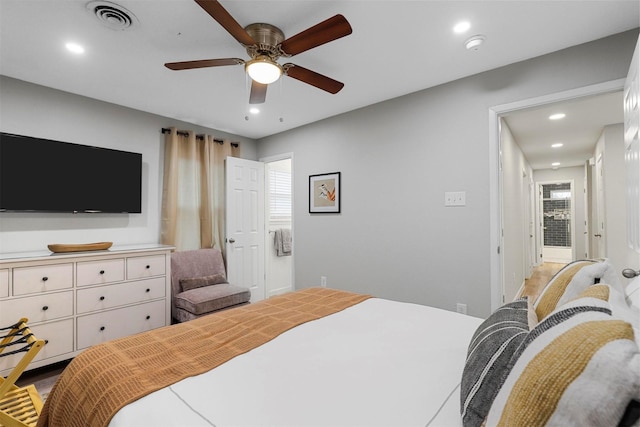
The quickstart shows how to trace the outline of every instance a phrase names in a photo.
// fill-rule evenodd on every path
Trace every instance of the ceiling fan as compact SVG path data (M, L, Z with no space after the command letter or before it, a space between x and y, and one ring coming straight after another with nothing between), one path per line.
M248 62L239 58L223 58L165 63L166 67L172 70L179 70L244 64L246 72L252 78L249 104L264 104L268 84L277 81L281 76L285 75L333 94L337 93L344 87L343 83L303 67L290 63L281 65L276 61L281 57L290 57L353 33L352 28L344 16L338 14L303 31L287 39L279 28L265 23L254 23L243 28L223 7L217 0L194 0L245 48L251 58Z

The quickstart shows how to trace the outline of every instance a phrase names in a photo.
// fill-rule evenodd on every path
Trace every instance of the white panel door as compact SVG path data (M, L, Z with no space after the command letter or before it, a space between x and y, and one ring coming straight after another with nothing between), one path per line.
M589 259L591 251L590 248L590 237L589 233L590 215L590 209L589 196L590 192L589 171L590 167L588 162L585 162L583 169L584 178L583 179L583 194L584 212L585 218L583 227L584 245L585 250L584 257L585 259Z
M627 202L628 206L627 219L627 240L630 247L640 254L640 38L637 42L624 88L624 131L625 153L625 162L627 169ZM640 265L628 267L639 269ZM640 256L637 262L640 262Z
M265 228L264 163L232 157L227 157L226 162L226 250L227 272L229 282L250 288L251 292L251 303L265 299Z
M595 241L594 250L595 248L594 259L603 258L607 257L606 248L605 210L604 189L604 179L605 179L603 170L604 166L604 153L599 153L597 156L595 169L596 179L596 210L595 208L596 217L594 220L594 236Z

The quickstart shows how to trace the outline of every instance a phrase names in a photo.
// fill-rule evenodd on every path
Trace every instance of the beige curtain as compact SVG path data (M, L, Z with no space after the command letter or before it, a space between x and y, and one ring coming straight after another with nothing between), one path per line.
M171 127L165 137L165 161L163 183L161 237L161 243L175 246L177 250L185 250L212 247L218 247L224 254L225 200L225 182L224 161L227 156L239 156L239 148L226 141L222 143L215 141L212 135L197 136L191 131L180 131Z

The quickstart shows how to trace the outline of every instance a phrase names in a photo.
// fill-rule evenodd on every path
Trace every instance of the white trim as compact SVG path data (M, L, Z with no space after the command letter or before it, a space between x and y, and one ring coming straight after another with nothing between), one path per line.
M536 181L538 204L539 208L536 214L536 223L540 224L544 221L540 216L543 211L543 202L540 195L544 192L541 188L545 185L550 185L560 183L568 183L570 186L571 197L570 218L571 252L570 259L559 258L555 257L543 256L542 261L545 262L568 263L576 259L576 248L577 242L575 228L575 203L575 183L573 179L561 179L553 181ZM544 230L541 231L540 246L540 250L545 254L544 235ZM537 228L540 229L539 225ZM585 210L587 209L585 205Z
M282 160L293 159L293 152L287 152L289 153L285 153L259 158L260 163L261 162L268 163Z
M502 187L500 181L501 174L499 166L500 158L500 134L499 119L501 115L510 112L543 105L555 102L566 101L586 96L594 95L623 90L625 79L619 79L587 86L542 96L494 106L489 108L489 176L490 191L489 195L490 211L490 283L491 289L490 294L491 308L492 312L502 305L502 295L503 279L502 254L497 251L501 248L501 235L502 213L501 203L502 197Z

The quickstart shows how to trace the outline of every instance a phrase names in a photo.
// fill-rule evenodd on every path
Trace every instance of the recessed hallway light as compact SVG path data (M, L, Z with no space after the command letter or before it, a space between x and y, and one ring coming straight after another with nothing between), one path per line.
M562 163L558 162L554 162L550 165L554 166L558 166Z
M563 143L555 143L550 146L553 148L559 148L563 146Z
M552 120L556 120L563 119L567 115L563 113L557 113L549 116L549 119Z
M80 45L76 43L71 42L67 42L65 46L69 51L76 54L80 54L84 53L84 48Z
M250 108L249 112L253 114L257 114L261 111L257 108L255 107L251 107L253 108Z
M471 24L467 21L463 21L458 23L453 27L453 31L456 33L463 33L467 31L471 26Z

